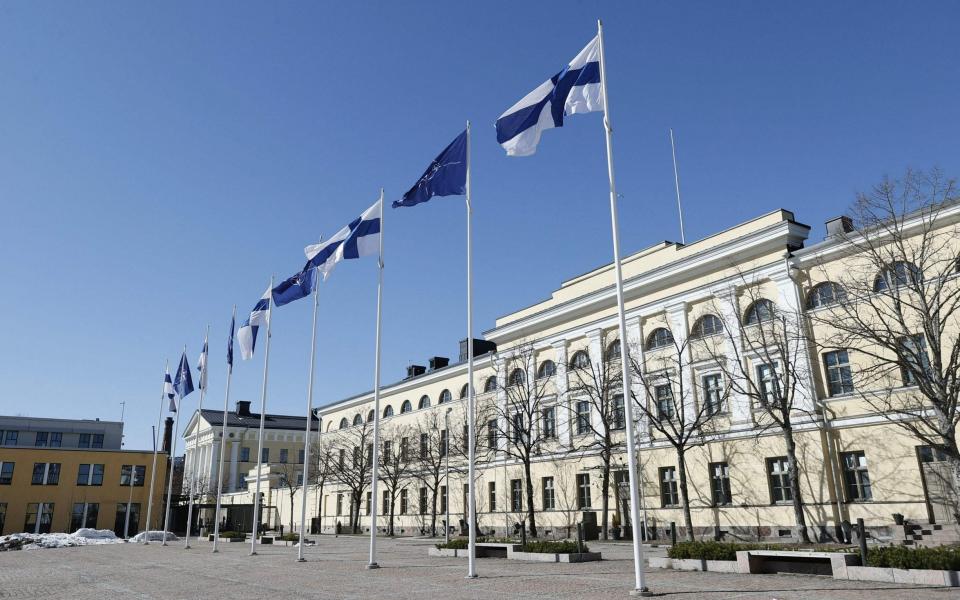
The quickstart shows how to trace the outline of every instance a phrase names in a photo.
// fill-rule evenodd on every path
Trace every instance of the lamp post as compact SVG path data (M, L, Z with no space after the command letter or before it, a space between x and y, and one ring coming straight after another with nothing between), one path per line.
M449 534L450 530L450 493L449 470L449 440L450 436L448 418L452 408L448 407L444 414L445 436L444 444L445 464L445 480L446 484L445 505L445 543L449 544L450 538Z

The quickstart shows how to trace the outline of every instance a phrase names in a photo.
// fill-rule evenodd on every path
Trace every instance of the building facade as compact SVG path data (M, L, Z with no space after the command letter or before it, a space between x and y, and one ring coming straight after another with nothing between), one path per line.
M832 328L826 311L841 296L834 283L867 266L835 230L847 222L830 222L825 240L808 246L810 228L782 209L687 245L665 242L626 257L623 264L629 358L621 357L612 264L565 281L548 299L499 318L485 334L489 347L475 359L477 473L476 502L480 530L503 534L528 525L531 502L540 535L567 537L590 512L628 530L630 514L625 442L626 405L618 374L624 366L635 372L628 399L637 427L640 510L650 534L662 534L671 522L684 526L680 478L686 478L692 528L696 536L754 539L795 538L799 519L792 499L799 493L806 530L815 539L836 539L845 524L862 517L878 535L889 534L896 514L915 522L949 523L951 511L944 486L945 459L865 401L864 388L892 395L912 393L910 375L889 380L855 378L870 350L827 348ZM466 510L466 363L447 365L441 358L430 369L412 368L405 379L382 388L379 408L369 392L319 408L321 463L310 468L326 475L322 488L311 478L307 514L328 531L357 521L366 531L371 502L378 502L378 528L389 529L391 511L396 534L417 534L440 529L449 507L451 524L463 524ZM372 453L372 420L380 411L380 462L411 463L392 483L383 469L377 498L350 478L368 468ZM774 314L796 315L798 335L766 339ZM936 227L949 231L960 221L960 207L950 206L938 213ZM299 513L300 489L291 508L280 490L276 503L282 522ZM789 400L786 414L766 410L774 397ZM673 440L678 430L689 440L681 457ZM797 468L796 486L791 485L791 461Z

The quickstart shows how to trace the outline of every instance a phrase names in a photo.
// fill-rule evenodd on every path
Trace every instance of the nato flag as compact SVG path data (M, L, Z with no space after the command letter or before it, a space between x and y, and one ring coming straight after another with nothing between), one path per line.
M182 355L179 367L173 383L173 387L180 399L184 398L189 394L194 391L191 372L185 351Z
M304 269L273 288L273 301L276 307L282 306L294 301L305 297L311 294L314 288L315 272L317 270L308 264Z
M414 206L429 200L434 196L464 195L466 190L466 182L467 164L466 153L467 133L465 129L432 162L418 181L401 199L392 203L393 208Z

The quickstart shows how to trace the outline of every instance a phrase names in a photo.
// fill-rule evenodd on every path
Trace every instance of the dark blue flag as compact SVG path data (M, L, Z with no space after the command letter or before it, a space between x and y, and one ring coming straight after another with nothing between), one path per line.
M401 199L392 203L393 208L414 206L420 203L426 202L434 196L463 195L466 190L466 175L467 171L466 146L467 133L465 129L432 162L418 181Z
M315 274L316 269L308 263L303 270L294 275L273 288L272 292L274 305L278 307L305 297L311 294L314 288Z
M227 347L227 362L230 369L232 371L233 361L233 346L234 342L235 322L235 314L231 320L230 330L228 342Z
M173 387L180 399L184 398L194 390L191 371L185 351L182 355L178 371L175 377Z

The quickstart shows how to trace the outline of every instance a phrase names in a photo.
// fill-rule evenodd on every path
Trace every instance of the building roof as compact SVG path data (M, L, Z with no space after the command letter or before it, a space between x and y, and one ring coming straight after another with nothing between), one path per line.
M264 421L264 429L304 430L306 423L306 418L302 416L295 416L266 413ZM260 424L260 413L251 413L247 415L239 415L234 411L227 412L228 418L227 426L232 427L241 427L258 428ZM203 409L202 414L203 418L213 426L223 426L223 411ZM318 422L317 418L314 414L311 421Z

